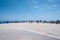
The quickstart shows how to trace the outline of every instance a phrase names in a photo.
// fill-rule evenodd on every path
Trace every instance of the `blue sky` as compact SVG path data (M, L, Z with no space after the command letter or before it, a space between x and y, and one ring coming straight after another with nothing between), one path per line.
M60 0L0 0L0 21L5 20L58 20L59 19L60 21Z

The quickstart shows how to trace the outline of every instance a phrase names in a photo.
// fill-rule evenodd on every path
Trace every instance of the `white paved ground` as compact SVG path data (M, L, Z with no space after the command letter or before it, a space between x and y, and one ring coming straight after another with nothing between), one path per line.
M39 34L32 32L31 32L24 30L2 30L4 31L0 31L0 40L60 40L52 37L51 37Z
M40 24L34 23L31 24L27 23L13 23L15 24L11 23L13 24L0 24L0 40L59 40L60 38L60 24L55 25L57 24L51 24L39 23Z

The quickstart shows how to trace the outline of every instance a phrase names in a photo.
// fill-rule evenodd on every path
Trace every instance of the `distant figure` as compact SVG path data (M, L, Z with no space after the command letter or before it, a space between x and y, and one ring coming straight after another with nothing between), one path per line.
M59 24L60 22L59 20L56 20L56 24Z
M55 22L51 20L49 22L51 25L53 23L54 25Z
M33 22L34 21L29 20L29 24Z
M40 21L36 20L37 23L40 23L38 22Z
M29 19L29 23L30 25L30 21Z
M8 20L7 23L9 23Z
M38 21L41 22L41 21L42 20Z

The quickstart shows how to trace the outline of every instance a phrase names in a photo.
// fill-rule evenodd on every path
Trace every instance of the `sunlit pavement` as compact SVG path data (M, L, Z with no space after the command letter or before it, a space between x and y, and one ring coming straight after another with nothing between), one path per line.
M32 32L31 32L24 30L2 30L4 31L0 31L0 40L60 40L55 38L47 36L46 36Z
M39 24L35 23L31 24L27 23L17 23L13 24L0 24L0 40L60 40L60 33L59 35L60 31L59 33L60 29L60 23L59 25L51 24L53 25L49 24L45 24L41 23Z

